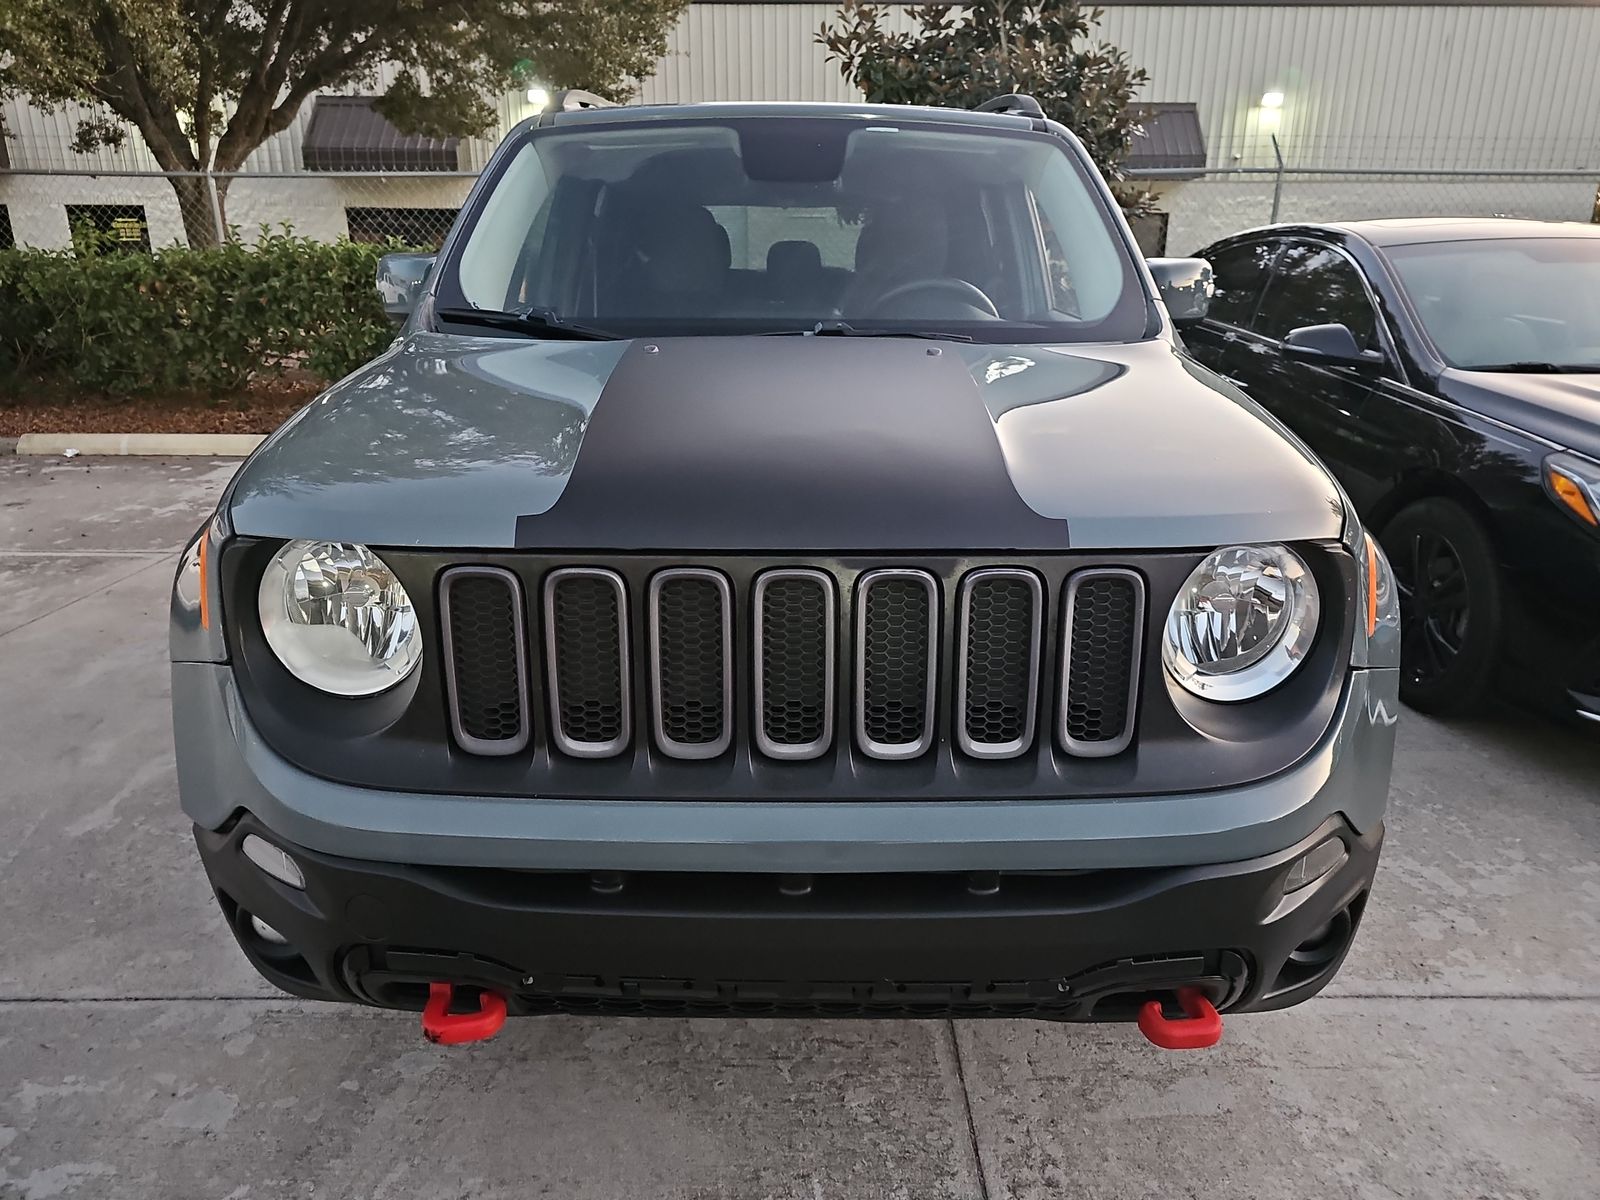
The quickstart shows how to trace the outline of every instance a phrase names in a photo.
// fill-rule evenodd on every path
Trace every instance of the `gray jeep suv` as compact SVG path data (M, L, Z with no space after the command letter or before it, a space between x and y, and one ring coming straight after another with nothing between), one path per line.
M1204 313L1209 276L1192 260L1142 262L1113 198L1075 137L1014 96L977 112L859 105L588 107L569 101L513 130L479 180L386 352L312 402L245 462L180 564L172 607L173 700L181 796L224 916L260 974L294 995L419 1010L436 1041L483 1037L508 1013L1016 1016L1137 1021L1161 1045L1209 1044L1223 1012L1286 1007L1325 986L1351 945L1380 853L1396 706L1398 624L1388 567L1325 469L1252 401L1186 356L1173 325Z

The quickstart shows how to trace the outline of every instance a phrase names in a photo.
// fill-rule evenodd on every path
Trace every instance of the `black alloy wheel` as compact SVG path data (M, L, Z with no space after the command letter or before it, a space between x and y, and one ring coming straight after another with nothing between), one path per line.
M1461 714L1480 709L1490 697L1501 630L1501 584L1489 537L1474 517L1454 501L1435 497L1404 508L1384 529L1380 539L1393 567L1399 591L1402 623L1400 696L1419 711L1441 714Z

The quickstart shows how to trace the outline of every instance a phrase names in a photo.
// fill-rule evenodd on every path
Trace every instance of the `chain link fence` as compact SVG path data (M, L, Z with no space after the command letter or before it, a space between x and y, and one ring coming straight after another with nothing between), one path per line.
M249 242L264 228L316 239L392 242L421 247L438 246L477 177L473 171L176 173L49 170L0 170L0 246L70 247L80 233L79 244L146 249L175 244L210 245L221 235ZM1154 214L1135 223L1146 252L1186 254L1237 230L1278 221L1320 221L1412 216L1509 216L1583 222L1596 222L1600 166L1587 169L1538 170L1324 169L1257 167L1212 168L1182 178L1135 176L1154 195Z
M325 241L394 242L421 247L438 247L477 176L469 171L364 172L193 173L0 170L0 248L23 246L52 249L91 245L103 249L149 249L172 245L208 246L224 236L249 243L264 229Z
M1134 175L1154 196L1155 215L1135 223L1147 253L1188 254L1228 234L1256 226L1280 222L1314 222L1409 217L1509 217L1591 223L1600 221L1600 166L1584 169L1508 170L1361 169L1249 167L1209 169L1182 180Z

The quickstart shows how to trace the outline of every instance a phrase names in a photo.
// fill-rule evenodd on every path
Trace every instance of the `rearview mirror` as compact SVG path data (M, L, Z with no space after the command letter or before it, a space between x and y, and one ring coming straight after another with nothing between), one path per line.
M393 323L402 325L413 309L436 256L410 253L391 253L381 256L376 273L376 286L386 314Z
M1172 323L1180 327L1195 324L1206 317L1214 291L1212 266L1205 260L1197 258L1151 258L1146 261Z
M1282 343L1285 356L1298 361L1321 365L1339 365L1361 367L1377 367L1383 365L1384 357L1380 352L1363 349L1357 342L1351 330L1343 324L1331 323L1297 328L1289 332Z

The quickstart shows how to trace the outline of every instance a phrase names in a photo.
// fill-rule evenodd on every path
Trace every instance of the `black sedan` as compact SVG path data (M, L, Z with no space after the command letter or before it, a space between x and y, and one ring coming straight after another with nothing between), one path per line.
M1600 227L1510 220L1413 219L1270 227L1235 235L1200 252L1214 267L1216 292L1206 317L1183 331L1192 356L1235 383L1301 437L1339 478L1390 556L1401 588L1404 626L1402 695L1414 708L1437 713L1468 712L1501 692L1546 702L1600 724Z

